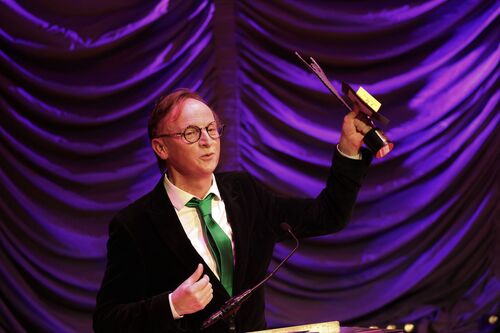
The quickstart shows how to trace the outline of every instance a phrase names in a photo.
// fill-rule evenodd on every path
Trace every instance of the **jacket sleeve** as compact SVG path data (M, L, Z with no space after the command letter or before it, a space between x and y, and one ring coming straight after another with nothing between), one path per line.
M96 308L93 318L93 328L95 332L186 332L182 327L182 320L174 320L170 308L168 296L169 292L164 293L150 297L145 297L146 293L145 268L139 252L129 231L119 218L115 218L110 224L109 231L109 239L107 245L107 264L102 284L97 296Z
M274 194L259 184L255 182L256 197L260 199L259 205L263 210L269 225L279 241L288 235L280 229L280 224L284 222L288 223L299 237L317 236L339 231L345 227L351 217L362 181L365 176L372 159L371 153L365 149L362 149L362 160L349 159L343 156L335 150L328 178L325 187L315 199L307 199L287 198Z

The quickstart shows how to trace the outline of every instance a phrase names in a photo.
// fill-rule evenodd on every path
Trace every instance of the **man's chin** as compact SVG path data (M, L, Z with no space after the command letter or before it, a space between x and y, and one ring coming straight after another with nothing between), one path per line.
M217 167L217 163L209 163L211 164L207 164L203 165L201 169L200 168L200 172L206 175L212 175Z
M201 166L204 170L210 171L212 173L217 168L219 159L216 157L212 158L212 159L204 161L203 162Z

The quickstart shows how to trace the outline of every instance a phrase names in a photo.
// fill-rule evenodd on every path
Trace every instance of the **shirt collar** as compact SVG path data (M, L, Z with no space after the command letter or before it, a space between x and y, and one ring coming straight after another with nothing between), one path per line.
M186 204L188 202L194 197L194 195L183 190L174 185L168 178L165 172L164 179L164 186L166 190L168 196L173 205L177 211L181 210ZM220 193L216 181L215 177L212 173L212 183L207 193L203 199L207 197L210 193L214 193L214 200L221 200Z

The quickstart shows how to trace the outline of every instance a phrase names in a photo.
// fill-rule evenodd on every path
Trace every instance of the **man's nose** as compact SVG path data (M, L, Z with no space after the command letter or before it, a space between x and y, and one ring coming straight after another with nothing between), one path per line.
M205 145L210 145L214 140L209 135L207 129L202 129L201 132L200 141L199 139L200 144Z

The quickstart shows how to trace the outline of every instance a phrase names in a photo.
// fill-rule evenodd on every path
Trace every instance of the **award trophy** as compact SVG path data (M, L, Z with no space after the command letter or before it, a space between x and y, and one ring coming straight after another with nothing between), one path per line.
M356 92L346 83L342 81L342 90L344 97L340 95L333 85L332 85L319 65L312 57L310 57L311 63L306 62L296 51L295 54L320 80L337 99L346 107L349 112L352 111L354 105L358 106L361 112L356 117L371 128L368 132L364 134L363 142L373 153L377 158L381 158L387 155L393 149L394 145L387 137L382 130L375 126L373 119L385 125L389 124L389 119L378 112L380 108L381 104L364 89L361 86Z

